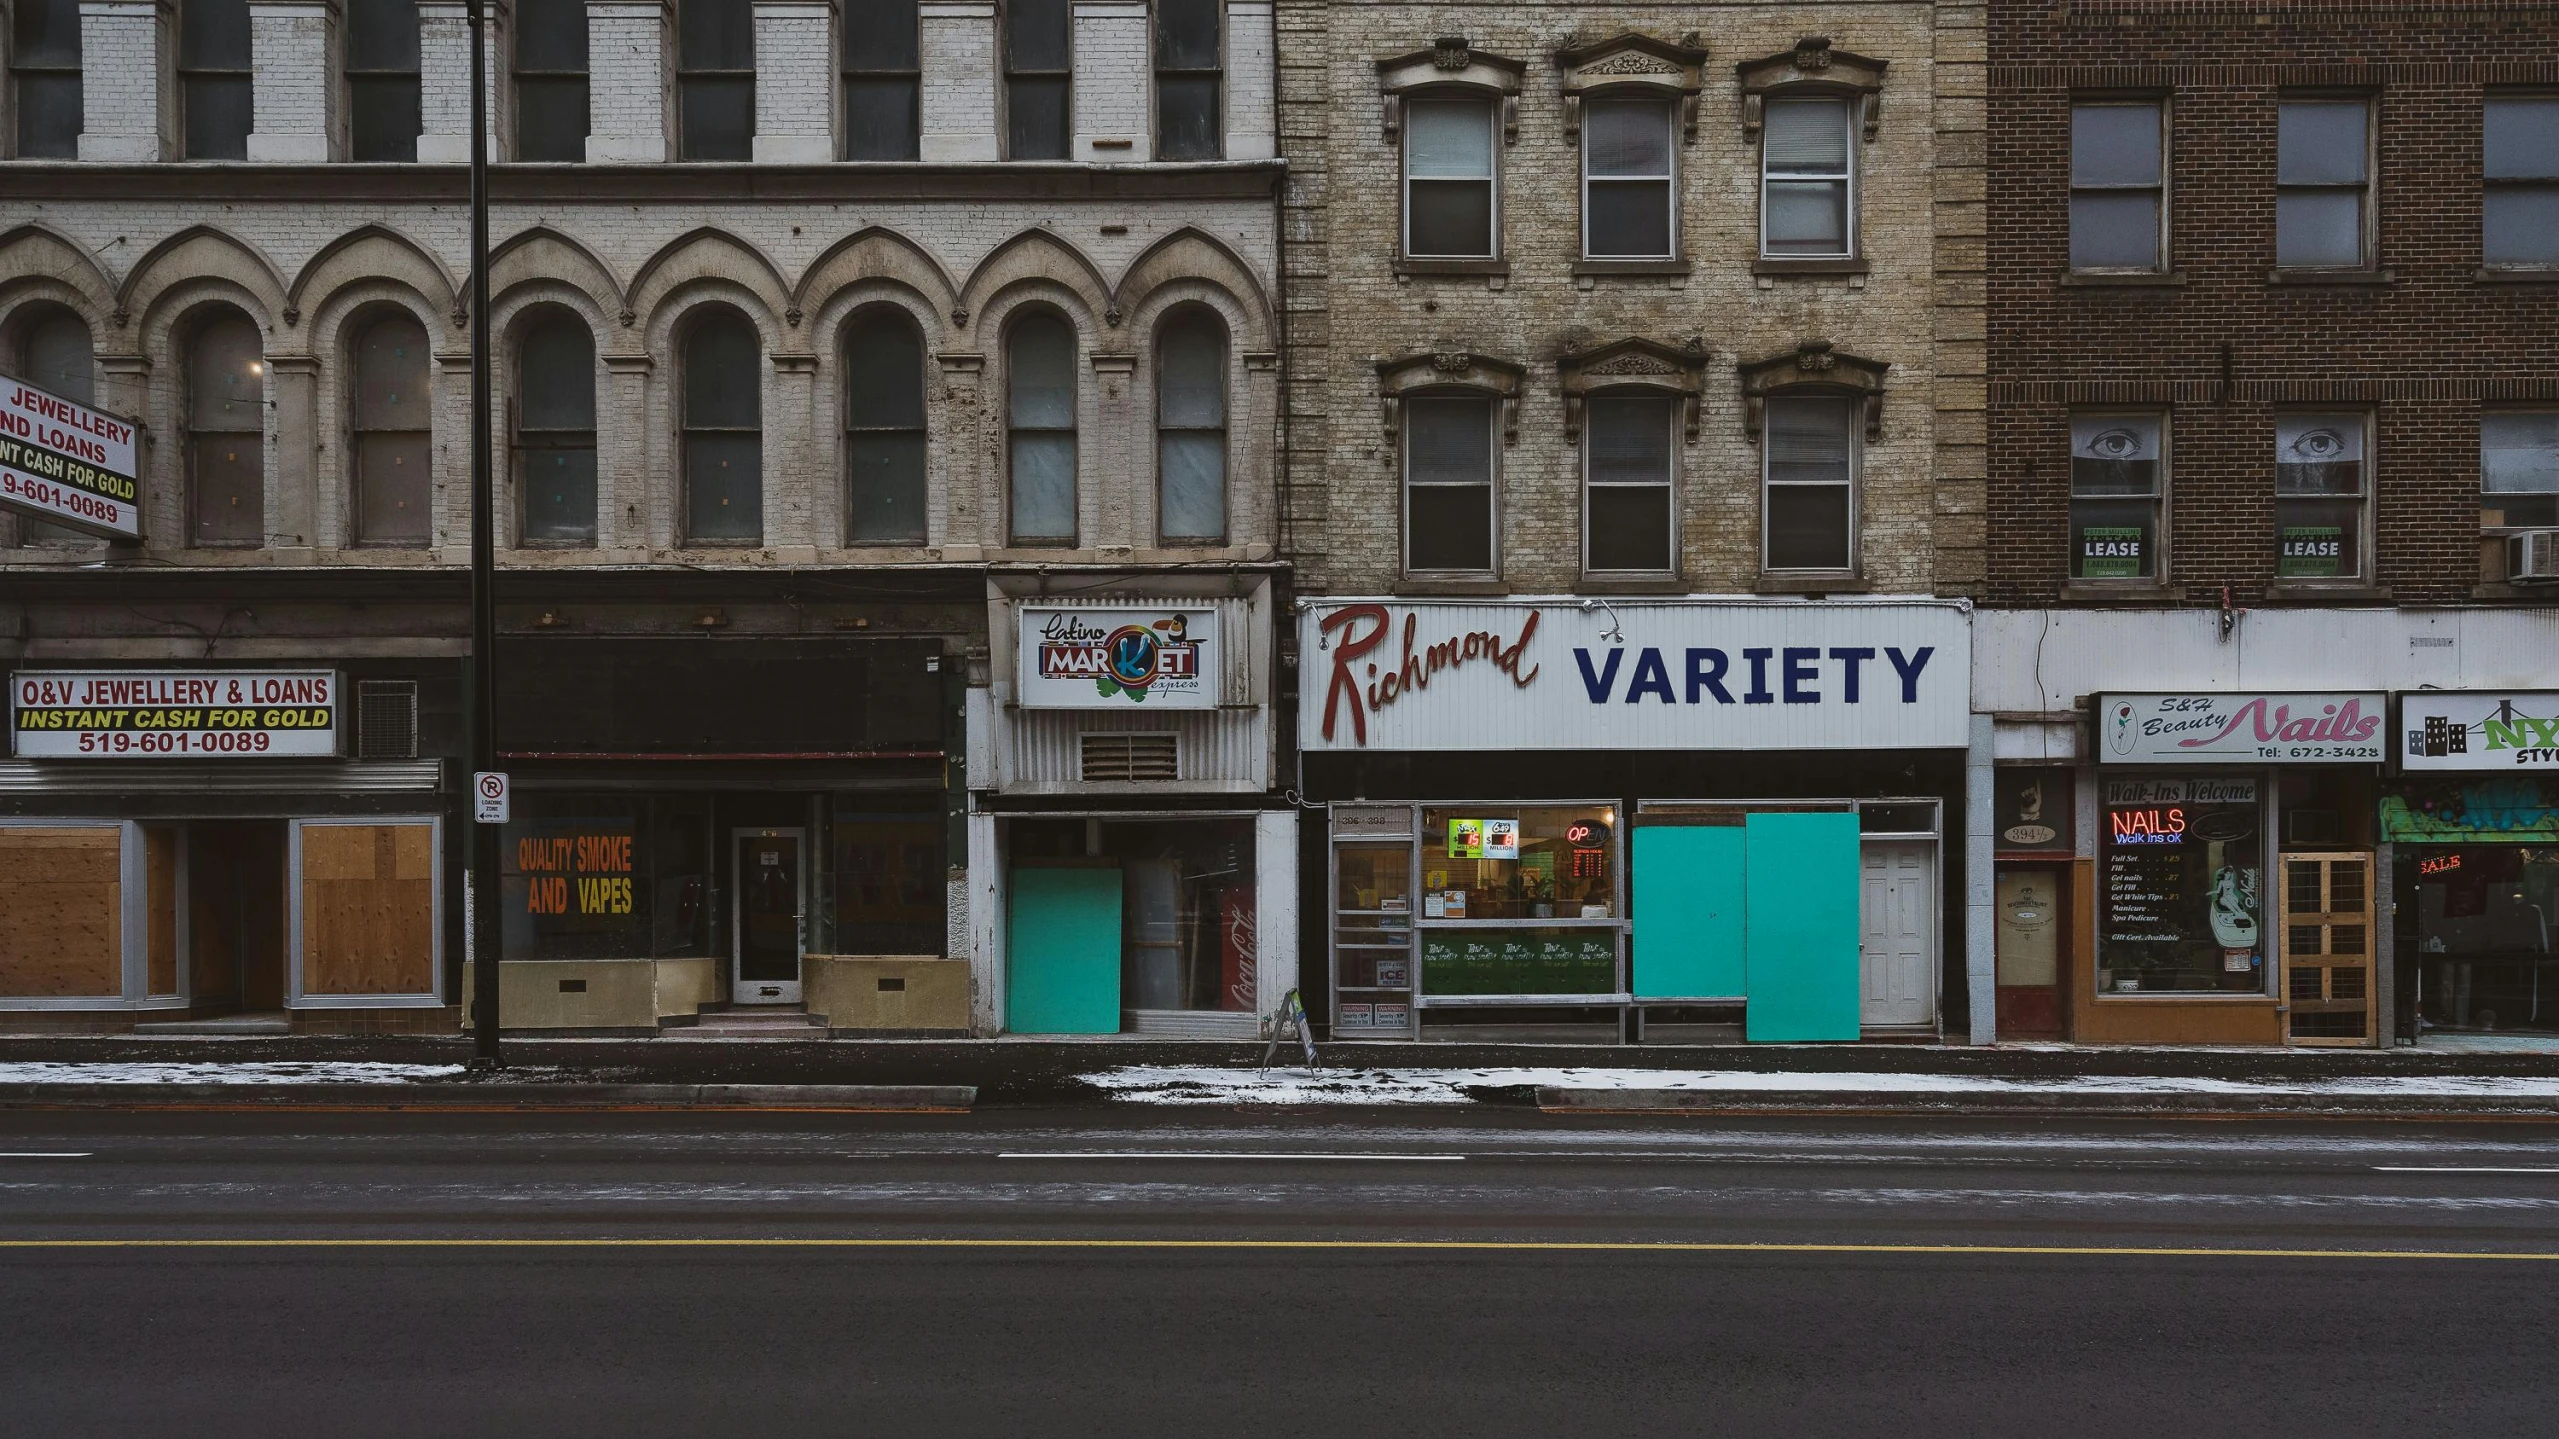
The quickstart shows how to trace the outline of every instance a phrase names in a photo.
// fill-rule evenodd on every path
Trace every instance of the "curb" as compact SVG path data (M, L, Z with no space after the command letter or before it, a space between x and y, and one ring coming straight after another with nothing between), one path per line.
M1995 1092L1933 1094L1890 1091L1594 1089L1542 1086L1536 1090L1536 1107L1548 1112L1583 1114L1869 1114L1952 1115L2033 1113L2060 1116L2212 1116L2423 1119L2492 1118L2523 1120L2559 1120L2559 1100L2437 1096L2238 1094Z
M581 1084L495 1083L390 1084L332 1083L227 1084L223 1083L130 1084L25 1083L0 1085L0 1109L327 1109L437 1112L502 1111L677 1110L960 1113L974 1109L977 1087L958 1085Z

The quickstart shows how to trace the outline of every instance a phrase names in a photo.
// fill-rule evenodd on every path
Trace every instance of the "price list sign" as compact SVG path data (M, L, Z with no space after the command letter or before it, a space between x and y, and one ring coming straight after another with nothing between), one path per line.
M2261 985L2259 812L2255 779L2112 779L2105 787L2100 879L2104 912L2100 954L2100 989L2113 994L2250 991Z

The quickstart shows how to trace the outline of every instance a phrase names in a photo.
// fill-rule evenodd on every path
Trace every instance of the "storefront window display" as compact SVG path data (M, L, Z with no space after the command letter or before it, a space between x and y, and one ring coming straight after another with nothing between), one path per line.
M2528 775L2464 781L2406 779L2378 807L2384 837L2395 845L2397 939L2402 1000L2412 1004L2419 1030L2559 1030L2559 779Z
M2265 838L2260 781L2253 777L2147 777L2106 779L2100 821L2100 932L2097 991L2106 995L2184 994L2263 994L2267 984L2263 881Z
M509 959L618 959L711 954L710 806L706 797L527 793L516 797L514 821L504 828L501 874L505 953Z
M1123 1010L1255 1012L1258 981L1255 824L1249 816L1192 819L1112 820L1080 818L1015 821L1010 843L1016 863L1082 859L1119 872L1121 928L1121 1006Z
M941 954L945 948L945 823L939 793L910 796L838 795L831 813L833 932L830 944L835 953L860 955Z

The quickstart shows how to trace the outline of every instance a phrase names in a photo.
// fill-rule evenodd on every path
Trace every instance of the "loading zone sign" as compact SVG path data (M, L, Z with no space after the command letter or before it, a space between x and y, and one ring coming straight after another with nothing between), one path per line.
M126 421L17 381L0 379L0 504L42 520L71 526L111 539L135 540L140 536L135 425Z

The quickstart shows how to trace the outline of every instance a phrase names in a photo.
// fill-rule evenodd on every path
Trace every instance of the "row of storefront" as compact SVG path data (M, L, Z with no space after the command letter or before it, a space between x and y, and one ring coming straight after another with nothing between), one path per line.
M1336 1041L1500 1037L1659 1041L2056 1040L2103 1043L2386 1044L2450 1031L2559 1032L2559 993L2542 994L2559 906L2559 694L2529 687L2553 653L2534 613L2268 612L2226 629L2212 613L1975 611L1957 601L1325 600L1295 606L1294 666L1282 666L1270 574L1058 586L1039 574L958 581L938 604L703 611L526 609L501 643L500 746L517 794L502 840L503 1015L510 1030L640 1035L700 1031L759 1006L840 1035L1258 1035L1292 988ZM293 665L91 664L37 655L10 668L12 755L0 771L0 1027L461 1027L470 967L457 788L459 665L449 660L313 657ZM1295 744L1279 729L1281 673L1294 674Z

